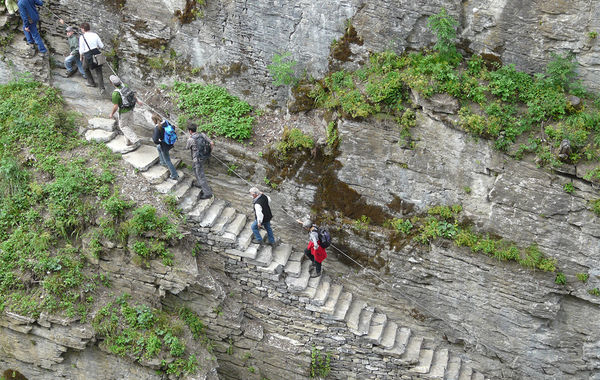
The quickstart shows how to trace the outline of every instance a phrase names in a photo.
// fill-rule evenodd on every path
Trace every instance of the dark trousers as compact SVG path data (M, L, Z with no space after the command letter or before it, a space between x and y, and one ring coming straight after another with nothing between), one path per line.
M321 263L315 261L315 259L313 255L309 249L307 247L304 251L305 255L310 259L315 267L316 273L319 274L321 273L321 267L322 267Z
M102 66L96 66L91 69L90 68L90 63L86 57L85 56L83 62L83 66L89 84L94 85L96 85L96 81L95 83L94 78L92 75L91 70L93 70L96 74L97 78L98 86L101 89L105 89L104 83L103 79Z
M202 195L206 197L212 196L212 190L209 185L206 179L204 171L204 165L206 162L206 160L195 159L193 163L193 168L195 173L196 179L195 186L202 189Z

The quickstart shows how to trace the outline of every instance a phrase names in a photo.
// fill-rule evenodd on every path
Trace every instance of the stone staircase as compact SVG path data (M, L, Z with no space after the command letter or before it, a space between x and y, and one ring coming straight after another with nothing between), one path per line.
M316 279L309 276L310 260L303 261L303 250L294 249L290 244L280 243L275 247L252 244L251 218L230 206L229 202L215 198L198 200L199 189L192 187L193 174L188 170L179 171L179 180L168 179L168 169L157 164L159 155L153 146L143 145L132 151L125 144L123 136L115 134L115 121L109 119L93 118L89 120L89 128L85 133L85 139L106 143L114 153L121 153L124 160L138 170L160 193L173 195L177 199L180 209L187 215L188 225L195 234L204 237L207 245L218 243L223 248L216 251L236 262L244 262L255 267L265 278L283 283L287 291L297 296L299 302L308 312L317 313L322 318L343 323L349 333L355 336L363 345L367 345L373 352L402 367L405 374L415 378L458 380L484 380L484 375L474 370L463 355L453 353L441 340L436 341L414 333L410 328L399 325L362 299L354 297L352 293L345 290L343 284L336 283L325 273ZM179 160L173 160L176 166Z

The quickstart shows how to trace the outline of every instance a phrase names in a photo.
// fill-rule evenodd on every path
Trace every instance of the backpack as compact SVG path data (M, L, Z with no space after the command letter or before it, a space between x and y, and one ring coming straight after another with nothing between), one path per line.
M177 140L178 136L177 135L174 127L169 121L165 119L162 124L163 129L164 131L164 135L163 140L165 144L170 145L174 145Z
M318 236L318 244L323 248L328 248L331 244L331 237L328 231L324 228L319 227L317 228Z
M117 89L117 90L121 96L121 98L122 102L121 107L126 108L133 108L136 104L137 100L136 99L135 92L128 87L127 87L123 85L121 88Z
M203 135L204 134L198 134L198 137L195 138L195 140L197 151L197 158L202 160L207 159L209 158L211 154L212 148L209 142Z

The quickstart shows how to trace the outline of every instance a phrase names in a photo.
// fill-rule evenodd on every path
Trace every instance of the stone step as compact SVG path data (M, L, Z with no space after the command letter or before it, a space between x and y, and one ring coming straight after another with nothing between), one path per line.
M311 278L310 275L310 271L309 273L309 280L306 289L303 290L300 294L300 301L303 302L308 303L315 297L317 289L323 277L323 275L316 277Z
M485 380L485 376L482 374L478 372L474 372L472 375L471 379L474 380Z
M395 341L393 348L385 351L386 354L392 356L401 358L405 354L408 343L411 337L412 333L410 329L405 327L401 327L401 328L397 330Z
M147 170L159 160L158 154L156 148L146 145L141 145L139 148L129 153L123 155L123 159L130 164L136 169L143 172Z
M215 197L210 197L212 198L198 200L192 211L188 213L188 218L193 221L200 222L203 218L206 212L210 207L214 201Z
M460 373L459 377L459 380L471 380L473 372L473 370L471 366L462 364Z
M258 251L256 257L253 259L246 259L247 263L255 265L264 267L269 265L273 260L272 251L272 247L268 245L264 245L262 246L258 246Z
M292 250L292 246L287 244L280 244L272 251L273 257L273 261L268 266L264 267L257 267L259 271L264 272L271 274L282 274L285 263L287 262Z
M91 129L85 132L85 139L88 141L94 141L103 143L107 142L111 140L116 136L116 132L112 131L107 131L99 129Z
M444 379L444 378L448 364L449 356L449 349L443 349L437 348L435 351L430 371L430 377L436 379Z
M344 319L348 327L353 333L357 334L359 328L360 320L361 313L364 308L367 307L367 303L362 300L357 299L352 302L346 314Z
M409 365L413 365L419 362L421 348L423 341L423 337L415 336L411 336L409 340L404 353L401 358L402 363Z
M394 346L398 329L398 325L392 321L387 321L386 325L382 333L382 338L380 342L381 348L389 350Z
M225 227L222 237L232 243L236 241L238 237L245 225L247 220L247 216L245 214L237 213L232 221L227 225Z
M128 146L126 143L126 138L122 135L118 135L105 145L114 153L121 154L125 154L133 151L139 148L135 145ZM158 154L155 148L156 158L158 161Z
M159 164L156 164L143 173L142 174L146 180L148 180L151 184L155 185L160 183L167 179L170 175L170 172L168 168ZM172 163L176 168L181 160L172 158ZM180 171L177 173L181 173Z
M200 227L207 228L212 227L221 213L225 207L225 201L219 199L215 200L208 210L206 211L203 218L200 223Z
M202 189L195 187L190 188L190 189L179 203L178 206L181 211L186 214L192 211L198 200L201 190Z
M431 366L434 354L434 350L430 349L421 349L419 353L418 363L412 370L412 371L420 374L424 374L429 373Z
M193 178L191 177L186 177L188 178L183 178L183 180L178 183L172 191L170 195L174 196L177 201L178 202L183 199L188 192L192 189L192 184Z
M344 291L339 297L338 301L336 304L335 309L333 315L333 319L336 320L341 321L345 320L346 315L352 302L353 295L349 292Z
M327 318L329 316L333 316L335 308L343 289L343 286L338 284L334 284L330 286L330 290L327 298L323 306L319 311L324 314L324 318Z
M317 286L316 292L310 303L316 306L323 306L327 300L331 287L331 281L329 277L323 275L320 277L324 277L320 282L318 288Z
M309 273L310 261L306 261L302 263L300 276L297 277L287 276L285 280L289 290L293 292L297 292L306 289L310 277Z
M162 194L172 193L179 183L184 181L187 177L183 171L178 171L178 176L180 177L176 180L170 179L166 179L161 183L157 185L155 185L155 189Z
M91 129L98 129L110 132L114 131L117 123L116 119L112 119L95 117L88 120L88 127Z
M366 306L361 312L360 314L358 328L354 333L359 336L365 336L368 334L371 323L374 313L374 308L372 307Z
M218 219L217 219L215 223L211 228L211 233L217 234L221 234L224 229L224 227L234 219L236 211L233 207L226 207L222 212Z
M303 252L299 251L295 251L290 255L289 259L284 268L284 272L286 272L287 273L289 277L296 277L300 276L301 270L301 258L303 254ZM298 252L300 252L300 255L298 255Z
M452 355L449 360L445 375L445 380L458 380L459 378L460 371L461 367L461 361L460 357Z
M240 256L238 257L253 260L257 257L258 253L258 249L259 245L251 244L253 245L249 246L246 250L241 250L237 248L226 249L225 252L231 255Z
M375 313L372 318L371 322L366 339L369 342L378 346L381 342L383 337L383 332L387 324L387 315L382 313Z
M238 236L237 242L238 248L242 251L244 251L250 246L253 234L252 229L251 231L251 226L254 221L253 218L252 220L248 220L247 223L240 234Z

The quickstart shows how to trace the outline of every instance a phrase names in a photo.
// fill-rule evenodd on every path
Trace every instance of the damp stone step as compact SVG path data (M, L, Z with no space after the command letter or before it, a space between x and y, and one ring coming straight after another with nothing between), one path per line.
M215 234L220 234L223 230L225 226L226 225L232 221L235 216L236 212L236 210L232 207L226 207L221 214L218 219L215 223L211 228L211 232Z
M310 265L310 261L306 260L301 266L301 271L299 277L288 276L285 280L289 290L293 292L297 292L306 289L310 277L309 271Z
M248 220L246 225L243 229L238 236L237 242L238 248L242 251L246 250L250 245L252 239L253 233L251 229L251 224L252 224L254 220Z
M367 306L362 309L360 314L358 326L357 330L354 333L359 336L364 336L368 334L370 327L373 315L374 315L374 308Z
M101 118L96 117L88 120L88 127L91 129L96 129L103 130L109 132L113 132L115 129L117 122L115 119Z
M360 317L362 310L368 305L365 301L357 299L353 301L345 317L345 320L349 329L356 335L362 335L358 333L359 325L360 321Z
M460 372L459 379L460 380L471 380L473 372L473 368L467 365L463 365Z
M200 226L204 228L208 228L212 227L221 213L225 206L225 201L221 200L216 200L205 213L204 217L200 223Z
M258 253L258 245L253 244L244 250L240 250L238 246L238 248L227 249L226 248L225 253L236 256L246 259L253 260L257 257Z
M155 186L155 188L158 192L162 194L166 194L174 191L174 190L179 183L185 180L187 176L185 174L183 171L178 171L178 176L179 176L177 180L169 179L171 178L166 179L161 183Z
M211 197L212 198L198 200L192 210L188 213L188 217L191 221L199 222L203 219L205 212L209 209L213 202L215 198Z
M267 266L271 263L273 258L272 255L272 247L268 245L259 246L259 248L256 257L253 259L245 259L250 264L258 266Z
M412 335L411 330L405 327L401 327L401 328L397 330L395 341L393 348L385 351L385 354L392 356L401 358L405 353L410 339Z
M372 318L371 322L366 339L369 342L376 345L380 344L383 338L383 332L387 324L387 315L382 313L375 313Z
M283 271L287 273L289 277L299 277L301 273L302 264L301 261L292 260L290 256L290 259L286 264Z
M309 279L307 285L307 286L300 294L300 298L299 300L304 303L308 303L313 299L316 294L317 289L323 277L323 275L316 277L310 277L310 269L309 272Z
M310 301L312 305L319 306L323 306L327 300L331 287L331 281L329 277L321 275L324 277L320 282L316 290L315 294L312 300Z
M143 173L142 174L147 181L151 184L155 185L160 183L167 179L170 175L170 172L168 168L159 164L156 164ZM172 163L176 168L181 160L172 158Z
M139 148L129 153L123 155L123 159L130 164L136 169L143 172L147 170L159 160L158 154L156 148L146 145L141 145Z
M338 301L343 289L343 286L339 284L334 284L330 286L330 290L327 298L322 308L318 309L323 315L324 318L328 318L328 316L333 316Z
M181 211L186 214L192 211L197 202L200 195L201 189L196 187L192 187L186 194L180 202L178 206Z
M264 267L258 267L258 271L265 272L271 274L282 274L284 266L287 262L290 255L292 251L292 246L287 244L279 244L273 251L273 260L268 266Z
M178 202L185 197L185 196L190 189L191 191L193 178L192 177L188 177L186 178L185 178L177 184L175 188L172 190L171 195L174 196L177 201Z
M461 367L461 361L460 357L452 355L449 360L447 368L445 375L445 380L458 380L459 378L460 371Z
M471 378L473 380L485 380L485 376L482 374L478 372L474 372Z
M434 353L434 350L430 349L420 349L419 356L417 365L413 368L413 372L421 374L425 374L429 372L431 367L432 362Z
M336 304L332 319L339 321L344 321L347 313L352 302L353 295L349 292L344 292L340 296Z
M449 349L436 349L434 354L432 363L431 368L429 372L430 377L436 379L444 379L444 375L445 375L448 364L449 358Z
M133 151L139 148L135 145L127 145L125 137L122 135L118 135L105 145L114 153L121 154L125 154ZM158 161L158 154L155 149L156 158Z
M245 214L238 213L228 225L226 225L222 236L226 241L235 242L241 232L246 224L247 218Z
M116 136L116 132L112 131L107 131L100 129L91 129L85 132L85 139L88 141L94 141L103 143L111 140Z
M421 348L423 341L423 337L415 336L411 336L406 347L406 350L401 358L401 362L408 365L413 365L418 363L420 355Z

